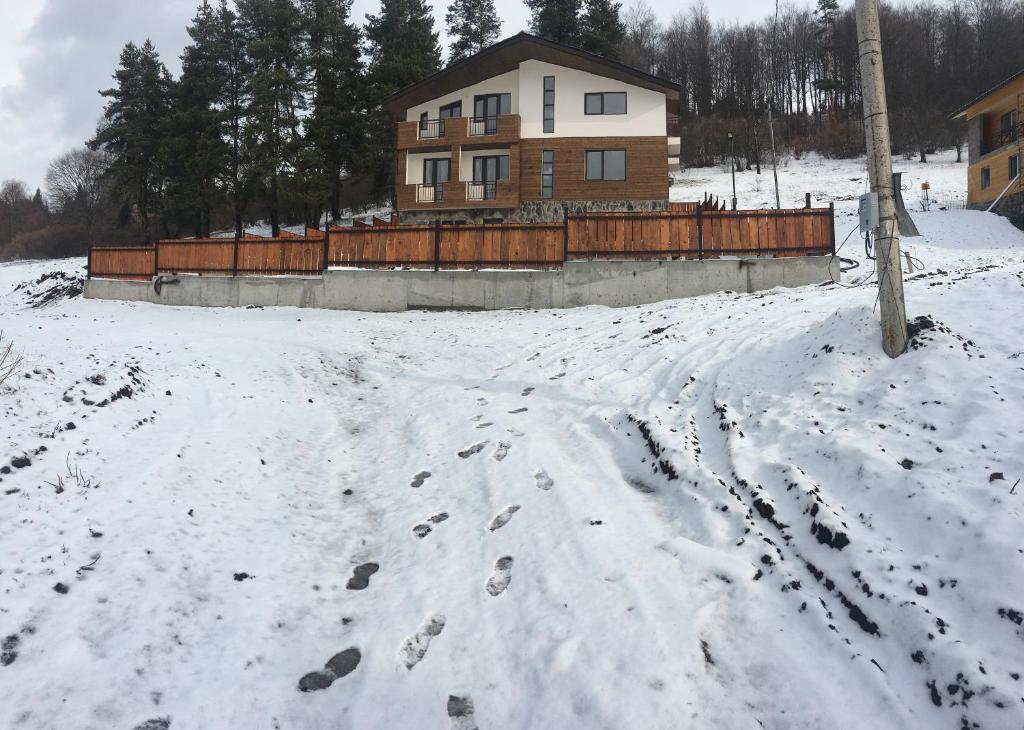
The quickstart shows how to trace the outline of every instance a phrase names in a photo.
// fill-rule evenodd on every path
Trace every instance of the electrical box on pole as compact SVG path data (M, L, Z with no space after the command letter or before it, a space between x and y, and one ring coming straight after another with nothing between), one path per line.
M879 224L879 215L878 194L874 192L869 192L860 196L859 201L859 229L861 234L866 234L875 230Z

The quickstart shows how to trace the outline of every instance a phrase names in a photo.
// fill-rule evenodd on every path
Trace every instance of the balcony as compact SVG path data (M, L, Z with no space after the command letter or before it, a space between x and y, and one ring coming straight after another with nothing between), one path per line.
M1017 143L1020 138L1024 135L1024 123L1019 123L1013 126L1000 129L997 133L986 136L982 139L980 153L983 156L989 154L1006 146Z
M520 140L520 115L498 115L500 116L471 118L463 117L403 122L397 123L396 144L398 150L421 151L443 150L465 145L481 148L489 146L509 144Z
M519 189L518 182L511 180L475 182L454 181L446 183L429 185L417 184L405 184L396 186L398 210L428 210L447 209L451 210L481 208L516 208L519 204Z
M466 182L466 200L474 202L479 201L492 201L496 199L497 195L497 181L487 181L483 182Z
M431 204L444 202L444 195L445 183L428 184L416 184L415 202L421 204L426 203Z

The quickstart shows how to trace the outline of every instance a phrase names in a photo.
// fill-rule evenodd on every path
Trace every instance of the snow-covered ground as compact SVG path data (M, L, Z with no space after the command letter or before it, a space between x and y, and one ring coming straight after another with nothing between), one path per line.
M924 236L909 242L923 269L907 279L908 316L925 318L908 354L894 361L879 353L875 287L830 285L747 295L723 294L626 309L370 314L288 309L189 309L73 299L31 309L26 298L52 281L14 291L52 269L80 270L80 260L0 266L0 325L26 356L23 370L0 400L0 550L0 726L23 728L637 728L1020 728L1024 720L1024 487L1011 488L1024 471L1024 234L985 213L935 210L914 215ZM841 197L858 193L855 163L792 161L781 177L791 203L806 190ZM728 171L689 171L672 197L694 200L705 189L727 196ZM934 190L961 188L965 169L945 160L927 168ZM836 220L840 242L852 225L853 202L843 200ZM842 252L863 260L863 244L854 236Z

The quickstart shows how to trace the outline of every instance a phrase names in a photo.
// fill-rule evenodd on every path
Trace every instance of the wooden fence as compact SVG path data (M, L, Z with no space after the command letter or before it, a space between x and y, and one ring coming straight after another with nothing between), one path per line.
M329 267L387 268L559 268L566 259L595 258L644 259L822 255L834 252L834 208L776 210L711 211L698 204L672 204L678 206L663 212L595 213L566 214L561 224L507 224L467 225L440 223L409 225L376 219L373 224L321 231L307 230L307 237L171 240L145 248L93 247L89 254L89 276L146 280L159 273L181 273L239 275L317 275Z

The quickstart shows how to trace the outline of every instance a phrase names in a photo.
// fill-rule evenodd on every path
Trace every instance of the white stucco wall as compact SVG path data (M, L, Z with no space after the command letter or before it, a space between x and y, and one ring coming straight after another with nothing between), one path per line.
M523 61L518 70L502 74L407 110L406 121L417 121L424 110L432 120L438 118L441 106L461 99L464 117L472 116L474 95L487 93L511 93L511 113L521 115L521 138L567 137L648 136L664 137L666 133L666 103L665 94L575 69L534 60ZM585 115L584 110L584 94L594 92L627 92L627 115ZM555 131L552 135L543 133L543 80L545 76L555 76Z
M451 158L451 152L431 152L429 153L408 153L407 157L406 172L406 184L423 184L423 160L430 158ZM453 177L456 171L451 171Z
M579 70L528 59L520 65L518 95L521 120L521 136L525 138L568 137L641 136L666 136L666 103L664 94ZM615 92L624 91L627 95L627 115L585 115L584 110L584 94L595 92ZM555 76L555 130L553 134L543 134L543 76Z
M518 106L519 70L514 70L485 80L479 83L411 108L407 110L406 121L418 121L421 113L427 111L429 119L438 119L441 106L461 100L463 117L471 117L473 113L473 103L475 95L483 94L504 93L511 93L511 114L520 114Z

